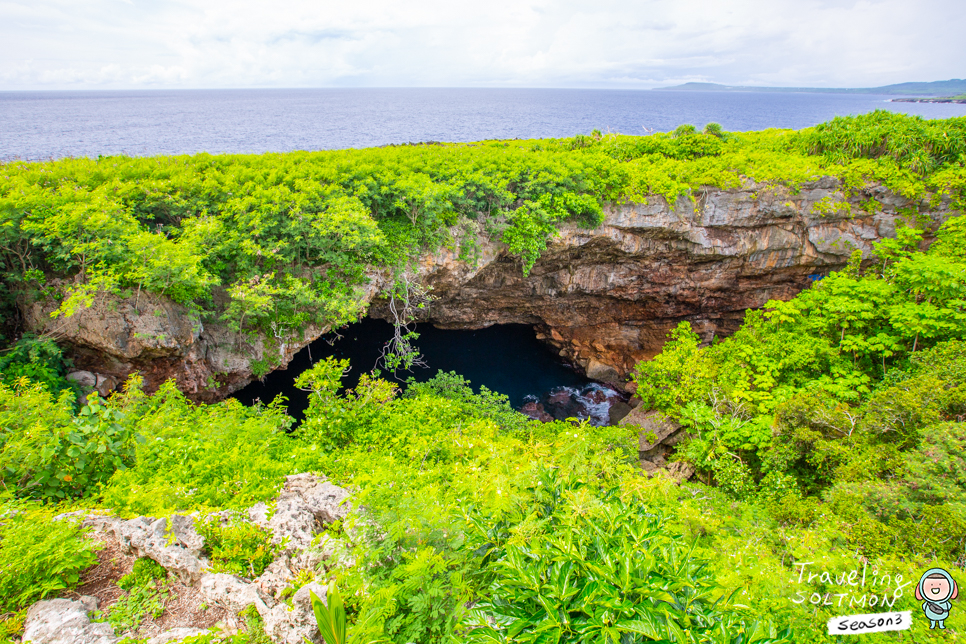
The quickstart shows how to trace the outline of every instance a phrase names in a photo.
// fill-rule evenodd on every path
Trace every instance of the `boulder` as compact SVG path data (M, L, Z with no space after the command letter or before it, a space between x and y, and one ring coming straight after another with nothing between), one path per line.
M102 397L106 397L115 390L120 382L119 379L110 375L96 374L96 383L94 387Z
M120 380L114 376L101 374L83 370L79 370L67 374L66 379L76 382L84 391L96 390L102 397L106 397L112 393L120 382Z
M91 372L82 370L72 372L66 375L66 379L74 382L84 389L94 389L97 384L97 376Z
M204 540L194 529L194 518L190 516L174 515L169 519L161 518L141 517L126 521L115 521L111 526L114 534L122 548L141 557L149 557L176 574L186 583L192 583L198 580L209 566L209 561L203 556Z
M689 436L680 424L658 412L645 410L642 406L637 406L621 420L618 424L639 427L639 457L641 466L650 476L667 466L667 458L675 445Z
M610 424L616 425L634 409L627 403L621 401L617 401L611 405L608 413Z
M586 368L586 374L589 379L605 382L612 382L620 380L620 374L614 367L603 363L591 357Z
M350 507L346 502L350 495L348 491L330 483L320 476L305 473L289 476L277 500L275 514L266 522L273 535L272 542L279 545L287 538L286 552L293 554L307 549L311 544L313 537L326 525L345 518L348 514Z
M277 644L302 644L306 641L316 644L324 644L316 622L311 603L311 593L315 593L322 601L326 602L326 589L316 582L311 582L298 590L293 597L291 608L285 603L280 603L270 610L260 613L264 620L265 633Z
M200 596L209 604L220 606L236 613L252 605L261 613L267 612L269 608L267 601L272 601L263 595L256 585L245 581L233 575L222 573L204 574L199 581L197 587Z
M666 473L678 483L682 483L690 479L695 474L695 468L691 463L680 461L672 462L667 466Z
M110 624L91 622L88 613L96 608L96 600L91 597L82 597L80 601L61 599L46 600L35 603L28 611L22 641L37 644L116 644L120 638L116 637Z

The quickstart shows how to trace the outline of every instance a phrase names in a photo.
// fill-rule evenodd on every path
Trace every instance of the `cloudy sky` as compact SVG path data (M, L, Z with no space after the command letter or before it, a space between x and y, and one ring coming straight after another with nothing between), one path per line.
M0 0L0 90L46 89L405 86L650 88L693 80L752 85L854 87L966 77L966 1L955 0L327 0Z

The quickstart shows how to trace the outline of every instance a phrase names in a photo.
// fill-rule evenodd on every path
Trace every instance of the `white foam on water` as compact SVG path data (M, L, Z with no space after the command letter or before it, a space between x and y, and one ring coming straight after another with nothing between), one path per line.
M612 397L618 393L610 388L596 383L592 383L586 387L577 394L577 400L586 407L588 416L592 425L599 426L604 426L609 424L609 411L612 403L606 399L602 402L594 402L589 396L594 392L601 392L608 397Z

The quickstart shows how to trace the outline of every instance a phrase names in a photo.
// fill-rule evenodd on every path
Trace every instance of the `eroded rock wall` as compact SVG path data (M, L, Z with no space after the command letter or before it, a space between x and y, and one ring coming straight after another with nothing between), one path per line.
M446 328L481 328L495 324L522 323L535 325L539 336L597 380L620 381L637 361L659 353L668 329L687 319L706 340L735 331L747 309L763 306L770 299L789 299L809 284L809 277L842 268L855 248L868 257L876 240L893 235L899 216L926 215L940 223L953 214L946 203L914 202L875 184L846 198L837 179L826 177L796 189L747 181L739 190L707 189L669 204L661 197L650 197L646 203L607 204L605 222L594 230L566 224L526 277L519 260L508 255L504 245L481 234L476 260L468 263L447 249L423 257L417 267L417 279L430 286L437 300L422 313L424 320ZM76 366L121 380L134 371L142 372L148 391L172 377L183 392L197 400L214 400L225 396L255 379L256 362L270 360L285 365L298 350L330 329L308 328L301 339L278 346L243 339L216 321L198 321L183 307L156 296L142 293L137 301L100 294L93 306L63 320L49 318L55 303L35 303L23 313L33 331L46 331L73 345ZM375 317L390 318L385 300L375 299L388 283L387 275L375 272L359 297Z
M669 328L688 319L705 340L737 330L746 309L760 307L771 299L789 299L808 285L812 276L843 268L855 248L868 257L876 240L893 236L900 209L920 213L928 211L928 202L916 203L877 185L846 199L836 178L826 177L793 190L785 187L748 182L739 190L708 189L697 194L694 201L683 196L672 205L659 196L645 203L609 204L603 225L591 230L567 224L526 278L520 265L492 243L483 244L483 261L476 271L459 280L461 264L451 255L440 254L420 267L425 281L433 286L437 299L424 318L446 328L475 328L504 323L536 324L540 337L556 347L560 355L578 364L593 378L606 381L623 379L638 360L658 354ZM946 204L927 213L939 222L951 215ZM376 301L371 314L386 317L385 308Z

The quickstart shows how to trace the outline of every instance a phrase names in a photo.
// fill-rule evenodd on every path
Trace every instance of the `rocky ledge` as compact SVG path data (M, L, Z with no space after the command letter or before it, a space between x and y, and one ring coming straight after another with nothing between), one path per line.
M177 599L168 601L167 612L182 610L184 614L167 616L178 627L161 630L155 623L142 626L137 632L116 634L109 624L92 620L91 611L110 609L113 587L97 569L89 571L79 590L79 600L61 598L37 602L29 609L22 641L37 644L116 644L126 637L149 638L149 644L161 644L216 630L228 635L239 626L235 615L253 605L262 619L266 635L277 644L323 644L311 605L311 592L325 601L326 589L314 580L291 591L300 571L309 571L312 577L321 569L345 564L345 543L321 532L329 523L346 518L351 509L348 492L313 474L289 475L269 514L266 504L258 504L247 511L247 520L271 533L271 542L283 549L259 577L251 579L213 571L205 554L205 540L195 529L195 515L176 515L166 518L143 517L127 520L96 514L83 516L83 524L91 529L91 536L104 542L107 553L150 558L167 569ZM114 571L106 579L116 581L122 571L105 563L101 565ZM225 617L216 626L207 624L213 617ZM79 513L58 516L62 521Z
M503 244L479 234L477 260L469 264L447 249L421 258L415 278L432 288L437 300L421 314L423 320L442 327L472 329L507 323L534 324L540 338L597 381L620 382L636 362L659 353L668 329L686 319L705 340L735 331L747 309L759 307L771 299L789 299L816 278L844 266L854 249L868 257L876 240L893 236L899 213L928 216L938 223L953 215L947 201L911 200L876 184L846 194L837 178L825 177L796 188L746 181L740 189L706 188L669 204L663 197L649 197L647 203L607 204L604 224L594 229L565 224L527 276ZM217 322L200 324L184 308L162 298L142 294L138 303L101 294L91 307L65 319L51 320L52 302L35 303L24 311L29 328L54 334L74 347L74 362L98 383L119 382L134 371L141 371L149 391L171 378L192 399L211 401L225 396L252 381L255 362L270 358L285 366L295 352L330 329L309 328L301 339L272 350L278 355L267 356L266 342L244 343ZM388 307L378 296L388 280L376 272L358 296L373 317L390 318Z

